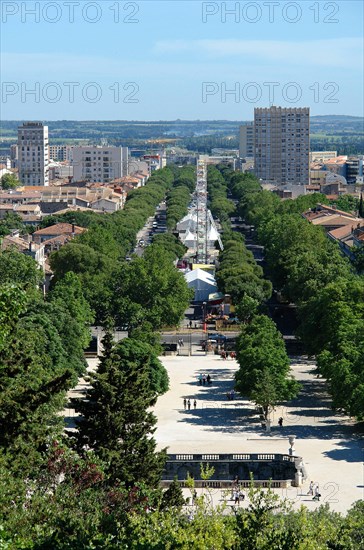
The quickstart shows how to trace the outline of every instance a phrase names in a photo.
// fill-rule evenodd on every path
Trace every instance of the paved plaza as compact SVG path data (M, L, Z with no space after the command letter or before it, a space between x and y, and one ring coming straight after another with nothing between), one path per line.
M320 483L321 503L329 503L333 510L345 512L355 500L364 499L364 455L362 435L350 419L331 410L329 398L325 390L325 383L312 372L315 366L314 362L301 358L292 361L292 371L302 385L300 395L287 406L277 408L272 415L272 429L270 435L264 431L253 403L237 397L232 401L227 399L227 393L233 389L233 377L238 365L235 360L222 360L218 355L198 356L171 356L161 358L169 374L170 380L170 390L158 399L155 412L158 418L158 426L155 435L159 448L168 448L169 453L289 453L288 435L296 435L295 449L298 456L302 456L309 477L302 488L276 489L284 497L290 498L296 507L303 503L311 510L318 506L307 493L310 480ZM199 373L212 376L212 386L201 386L198 381ZM184 410L183 398L190 399L192 410ZM221 491L215 491L214 502L220 500ZM278 417L283 417L283 428L278 427ZM197 406L193 407L194 399Z

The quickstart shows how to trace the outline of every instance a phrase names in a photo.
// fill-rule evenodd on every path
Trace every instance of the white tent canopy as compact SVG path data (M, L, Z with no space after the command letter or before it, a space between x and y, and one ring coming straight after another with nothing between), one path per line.
M211 274L204 270L199 268L189 272L184 275L186 281L189 288L193 288L195 292L194 301L208 301L210 294L217 292L217 286L215 278Z
M208 241L213 244L219 238L219 234L215 227L213 226L211 226L208 235Z
M188 231L185 236L186 237L182 238L183 243L189 248L194 248L195 246L197 237L196 234L195 234L190 231Z
M182 231L180 232L188 231L190 230L195 231L197 226L197 215L191 212L185 216L176 226L177 231Z

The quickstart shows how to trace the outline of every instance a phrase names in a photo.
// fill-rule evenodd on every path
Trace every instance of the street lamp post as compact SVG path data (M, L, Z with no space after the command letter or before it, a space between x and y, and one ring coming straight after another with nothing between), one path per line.
M207 328L206 323L206 302L203 302L203 329L206 333Z

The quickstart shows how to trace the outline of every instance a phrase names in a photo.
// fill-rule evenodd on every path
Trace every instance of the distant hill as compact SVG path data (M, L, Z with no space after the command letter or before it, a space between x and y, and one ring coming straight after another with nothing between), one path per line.
M99 143L102 138L107 140L110 145L123 145L131 147L151 147L149 140L154 140L153 148L161 147L163 141L158 146L158 140L175 140L178 144L191 150L209 153L213 147L237 148L239 127L245 121L211 120L182 120L178 119L170 121L128 121L124 120L106 121L69 121L65 120L57 121L43 121L49 128L50 142L54 144L61 143L77 143L80 139L84 142ZM323 148L335 149L342 153L354 154L364 152L363 134L364 118L347 115L315 115L310 118L311 130L311 150L317 150ZM8 154L9 144L17 141L17 128L23 121L5 121L0 122L0 154Z

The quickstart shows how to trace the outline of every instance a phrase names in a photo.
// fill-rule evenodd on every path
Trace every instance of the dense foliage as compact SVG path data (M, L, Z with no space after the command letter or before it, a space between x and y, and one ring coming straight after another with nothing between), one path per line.
M28 233L30 228L24 224L20 216L12 212L8 212L3 219L0 220L0 238L4 236L8 235L14 230L18 230L22 233Z
M65 280L57 284L45 301L38 287L40 273L35 262L30 258L14 251L7 251L0 254L1 335L0 342L0 413L2 428L0 438L0 448L12 462L12 468L23 470L23 474L33 467L31 461L38 462L50 438L59 434L63 424L57 418L56 414L64 405L65 391L74 385L85 369L85 363L83 351L90 341L89 325L92 320L91 311L82 294L80 282L76 275L70 273Z
M0 187L5 190L10 189L14 189L22 184L21 183L14 175L15 174L7 173L1 177L0 183Z
M223 224L229 221L230 216L235 212L235 205L233 201L227 198L228 188L226 180L218 169L213 166L208 166L207 177L207 184L209 203L209 207L213 216L219 220Z
M175 180L172 189L168 192L166 201L167 213L167 226L168 230L173 230L178 222L188 213L188 206L191 200L191 194L195 188L196 180L196 173L194 168L190 166L181 169L176 172L175 170Z
M129 193L124 209L111 215L93 215L85 217L85 224L88 230L58 251L51 255L50 262L55 275L55 281L62 280L69 271L73 271L80 277L84 294L95 314L97 323L102 324L112 314L117 325L128 325L131 329L149 321L156 329L164 324L173 325L178 323L184 311L189 295L186 284L173 267L173 260L182 247L170 243L169 248L170 254L157 246L158 240L153 244L143 258L136 258L128 265L125 261L126 255L130 254L136 243L136 235L150 216L154 215L156 206L163 200L168 189L184 191L187 187L180 185L181 181L186 181L187 175L191 175L191 170L179 169L177 167L172 170L168 168L156 171L151 177L145 187L139 188ZM163 301L164 306L160 303L164 291ZM76 221L82 223L83 217ZM176 294L176 289L180 291L180 295Z
M220 291L231 295L232 301L236 306L239 314L239 307L246 297L253 299L256 303L260 304L269 298L272 290L272 286L270 282L263 278L263 271L261 267L257 265L253 255L245 246L243 239L236 234L230 233L223 238L224 249L219 256L219 266L216 274L216 278Z
M208 488L187 507L176 483L163 493L158 484L166 453L157 450L153 435L156 420L150 409L168 386L168 377L156 354L158 348L155 328L178 323L190 298L184 279L172 265L185 249L172 234L157 236L142 258L123 259L134 245L136 234L176 180L177 171L161 170L146 187L131 194L125 211L111 216L91 216L84 220L88 231L51 258L57 275L46 299L38 288L44 278L32 259L13 250L0 253L0 549L9 550L173 549L230 550L355 550L364 546L363 500L356 503L345 518L323 506L312 512L292 509L269 490L249 489L248 506L231 513L226 505L213 508ZM319 367L329 377L334 398L342 400L346 409L349 399L354 413L363 410L361 369L363 364L363 281L338 261L334 281L319 271L318 262L330 260L330 249L315 258L318 282L315 288L302 274L304 297L297 297L303 315L312 316L306 327L311 334L318 317L322 323L325 352L317 338L311 342L319 351ZM221 284L235 286L228 276L229 269L250 269L236 296L245 322L239 341L237 387L266 409L278 401L291 398L297 389L289 374L289 365L281 338L269 318L254 314L257 304L267 296L268 287L241 239L226 231ZM64 408L66 393L85 372L83 351L90 339L89 325L93 322L92 308L111 330L115 321L129 324L129 338L114 344L109 330L105 333L100 368L90 376L86 399L74 403L81 416L78 432L65 431L60 411ZM250 175L242 181L226 172L227 189L235 188L244 199L244 184L259 198L260 193ZM299 284L291 288L290 273L281 269L280 280L286 291L299 293ZM333 376L335 365L341 370L343 394L336 393L338 372ZM297 215L285 212L296 223ZM320 233L319 245L326 243ZM272 215L263 216L270 224ZM275 258L269 260L273 271Z
M124 339L116 345L112 344L111 336L108 332L103 340L104 350L97 372L91 374L89 379L91 385L86 394L86 399L79 399L75 408L83 415L78 425L78 448L82 451L85 447L93 449L96 455L106 464L109 483L121 483L129 489L139 483L143 483L153 489L157 487L165 460L165 453L155 453L156 443L151 436L155 429L156 419L150 409L156 402L157 396L168 389L168 378L165 370L150 345L131 339Z
M230 174L228 180L229 189L239 202L237 210L244 219L255 226L258 242L265 247L266 272L273 283L275 289L297 304L300 323L298 332L309 354L317 356L318 371L327 378L334 406L361 420L364 416L364 277L356 273L353 265L348 258L342 256L337 245L329 240L322 229L311 224L300 214L326 200L322 195L316 194L301 196L294 200L282 201L271 192L261 190L259 183L251 176L244 174ZM361 255L357 254L356 267L361 271Z
M256 315L249 323L242 326L241 333L238 340L237 357L239 368L236 374L236 388L242 394L247 396L263 408L266 418L271 408L275 407L279 402L288 401L298 394L298 384L290 374L290 366L284 342L273 321L265 315Z

